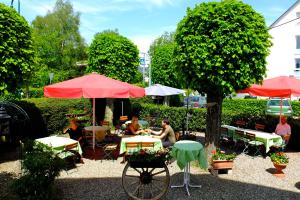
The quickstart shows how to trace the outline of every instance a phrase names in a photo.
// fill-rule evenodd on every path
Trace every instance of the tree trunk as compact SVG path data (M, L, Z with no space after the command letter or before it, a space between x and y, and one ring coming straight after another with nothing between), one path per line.
M222 105L223 99L223 95L221 94L211 93L207 93L207 110L206 123L205 144L206 149L208 158L208 162L210 160L211 156L211 151L214 149L219 146L220 131L221 121Z
M113 101L113 99L107 99L107 103L105 111L105 121L108 121L110 125L111 127L113 123L113 104L114 106Z

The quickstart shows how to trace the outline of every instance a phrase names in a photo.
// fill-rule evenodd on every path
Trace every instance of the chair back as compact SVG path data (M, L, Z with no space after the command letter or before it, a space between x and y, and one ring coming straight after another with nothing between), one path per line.
M103 126L109 126L110 125L109 121L102 121L101 124Z
M252 141L256 140L255 139L255 134L247 132L246 133L246 138Z
M265 125L263 124L256 123L255 126L255 130L257 130L264 131L265 127Z
M141 146L143 149L146 148L154 148L154 142L143 142L142 141Z
M140 148L141 144L140 142L126 142L126 148L129 149L136 149Z
M228 133L228 128L224 127L221 127L221 135L227 135Z
M65 150L71 150L78 147L78 143L76 142L77 143L73 143L65 146Z
M235 130L235 134L239 136L240 137L244 137L244 132L239 130Z
M245 121L241 120L237 120L235 123L237 127L245 127L246 123Z
M123 121L127 121L128 120L128 116L120 116L120 119L118 120Z

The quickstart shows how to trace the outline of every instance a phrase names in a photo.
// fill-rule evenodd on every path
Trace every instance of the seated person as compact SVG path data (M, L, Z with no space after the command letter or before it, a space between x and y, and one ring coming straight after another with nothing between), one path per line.
M165 147L166 148L174 145L176 141L175 135L173 130L168 119L164 119L162 122L162 130L160 131L146 130L149 132L153 134L154 134L153 138L158 138L162 140L163 147Z
M73 119L70 119L70 123L68 127L63 131L64 134L68 133L70 138L75 140L79 140L82 136L82 129L78 124L75 118L71 118Z
M139 117L133 116L130 124L128 124L127 129L125 131L125 135L138 135L144 132L144 130L140 130L140 127L138 122L138 118Z
M285 116L282 116L280 121L281 122L277 124L275 131L276 134L281 136L284 141L285 141L285 144L287 144L290 138L291 132L291 128L289 124L288 125L287 120Z

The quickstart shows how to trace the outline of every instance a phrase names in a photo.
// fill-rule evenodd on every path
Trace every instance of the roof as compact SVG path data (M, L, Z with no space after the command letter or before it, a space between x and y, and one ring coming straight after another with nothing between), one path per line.
M294 8L300 3L300 0L298 0L288 9L276 20L271 24L269 28L273 28L273 26L274 26L284 17Z

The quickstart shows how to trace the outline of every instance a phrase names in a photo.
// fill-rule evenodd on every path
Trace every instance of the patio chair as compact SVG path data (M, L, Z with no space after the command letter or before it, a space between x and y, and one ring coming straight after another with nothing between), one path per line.
M254 147L255 151L254 156L258 154L261 154L259 146L260 147L265 144L259 141L257 141L255 137L256 137L255 134L246 132L246 137L249 141L247 147L248 150L250 147Z
M115 127L115 135L124 135L126 127L125 122L128 121L128 116L120 116L119 122Z
M103 159L110 159L115 160L116 158L114 154L117 150L118 148L118 144L110 143L111 144L106 144L103 149L104 153Z
M221 126L220 132L221 130L220 139L222 141L227 142L229 139L228 132L228 128L222 127Z
M255 126L255 130L262 131L266 130L265 129L265 125L264 124L256 123Z
M247 138L245 136L244 132L240 130L235 130L235 134L238 136L236 144L236 148L240 147L239 146L240 143L242 147L243 145L243 149L242 153L245 153L248 148L248 142L251 141Z
M237 120L235 123L237 127L244 128L245 128L246 124L247 123L243 120Z
M141 148L144 149L154 149L154 142L142 142L141 144Z
M128 142L126 143L126 147L127 151L126 154L130 154L129 155L133 153L134 152L139 151L141 147L141 142Z

